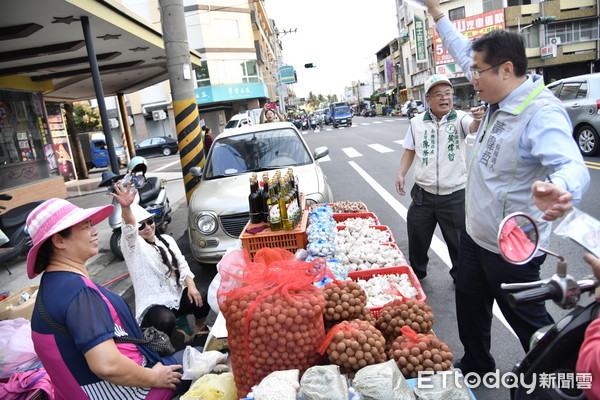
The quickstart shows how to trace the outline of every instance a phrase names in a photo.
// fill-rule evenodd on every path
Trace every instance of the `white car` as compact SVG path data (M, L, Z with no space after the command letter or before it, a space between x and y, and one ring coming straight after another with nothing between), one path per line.
M188 218L190 245L194 259L206 263L217 263L229 248L234 246L249 219L249 179L254 171L260 176L266 170L271 178L276 170L286 171L291 166L297 178L300 191L305 194L307 207L313 204L333 201L333 197L325 176L317 160L329 154L328 147L319 147L311 153L301 134L293 124L286 122L270 123L243 127L225 132L216 137L209 152L207 160L203 168L195 167L189 172L194 176L200 178L200 183L190 197Z

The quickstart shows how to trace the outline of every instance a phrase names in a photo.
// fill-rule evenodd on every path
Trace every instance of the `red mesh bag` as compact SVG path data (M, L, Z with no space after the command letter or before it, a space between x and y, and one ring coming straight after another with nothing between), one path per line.
M419 371L444 371L452 368L453 354L448 346L433 334L418 334L406 325L401 328L402 335L397 338L392 344L388 354L390 359L394 359L405 378L416 378Z
M387 357L385 351L385 339L381 332L370 323L366 321L356 319L352 321L344 321L331 328L319 349L320 354L326 353L330 362L340 366L342 373L347 373L351 378L360 368L370 365L387 361Z
M434 323L434 315L432 309L427 303L403 298L394 300L384 305L380 311L376 326L386 337L388 345L394 342L396 338L402 335L402 327L406 326L419 333L429 333Z
M257 252L252 263L247 251L234 251L226 255L220 263L221 284L217 294L221 311L226 319L232 367L239 396L243 397L257 384L270 373L277 370L299 369L302 374L307 368L319 363L322 357L317 351L325 336L322 314L325 302L322 292L312 284L322 279L324 269L312 262L303 262L296 259L291 252L290 257L280 249L263 248ZM267 265L256 261L268 261Z

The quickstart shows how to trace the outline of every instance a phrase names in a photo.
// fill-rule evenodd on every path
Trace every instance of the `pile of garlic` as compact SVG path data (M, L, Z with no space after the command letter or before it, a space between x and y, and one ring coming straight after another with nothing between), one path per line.
M381 230L374 227L358 227L348 226L345 228L337 231L335 241L335 245L338 246L346 244L351 244L356 245L368 243L387 243L391 241L391 235L389 230Z
M418 291L411 283L408 274L404 273L402 274L376 275L367 280L358 279L357 282L367 294L367 307L377 307L382 306L398 298L398 291L403 297L414 299L418 296Z
M339 263L348 267L349 271L354 271L396 266L408 265L402 252L393 246L371 243L356 244L350 243L336 244L337 256Z
M371 217L361 218L363 217L359 217L355 218L349 218L344 220L337 223L338 227L340 225L354 228L359 229L362 227L367 227L375 225L378 225L378 221Z

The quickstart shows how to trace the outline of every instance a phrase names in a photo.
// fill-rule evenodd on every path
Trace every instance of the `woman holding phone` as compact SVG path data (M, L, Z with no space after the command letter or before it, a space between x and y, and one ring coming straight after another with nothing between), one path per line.
M267 102L263 107L260 117L260 124L267 123L276 122L275 117L276 115L282 123L286 121L286 120L283 116L279 111L276 104L271 102Z

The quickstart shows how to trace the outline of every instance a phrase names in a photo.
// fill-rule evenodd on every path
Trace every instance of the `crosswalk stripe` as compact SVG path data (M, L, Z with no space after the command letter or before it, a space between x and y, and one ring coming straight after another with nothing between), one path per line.
M404 140L403 139L401 140L397 140L393 142L400 144L401 145L405 144L404 143Z
M324 162L331 161L331 159L329 155L326 156L318 160L319 163Z
M370 125L370 123L363 123L365 122L361 123L361 125L366 126Z
M362 154L352 147L347 147L349 148L342 148L342 151L350 158L362 157Z
M375 121L372 123L377 124L381 124L384 122L380 121Z
M379 152L382 153L394 152L395 151L391 149L380 144L369 144L371 145L367 145L374 150Z

